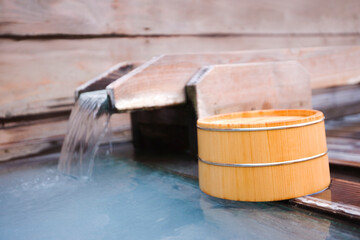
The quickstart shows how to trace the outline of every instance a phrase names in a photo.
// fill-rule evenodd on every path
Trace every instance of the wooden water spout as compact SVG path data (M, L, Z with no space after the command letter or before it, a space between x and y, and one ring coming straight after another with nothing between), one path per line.
M192 102L198 118L201 118L213 115L231 112L255 110L256 109L270 109L274 108L283 109L289 109L300 108L311 109L311 96L310 77L308 72L299 64L293 61L287 62L273 62L246 64L233 64L215 65L202 68L189 82L186 87L189 98Z
M132 134L135 146L141 148L147 145L151 148L155 147L173 149L174 146L168 146L169 138L182 142L187 142L192 146L182 147L193 149L192 153L196 154L196 132L193 127L197 117L234 111L275 108L311 108L311 89L316 89L343 84L352 84L360 81L360 47L356 46L347 47L330 47L245 51L221 53L185 54L165 55L156 57L142 65L130 63L123 63L115 66L106 73L84 85L77 90L77 94L94 89L104 88L106 84L110 83L106 88L113 110L117 112L131 112L132 126ZM297 74L287 79L272 73L267 66L277 65L280 71L291 71L296 68L302 68L282 63L289 60L296 61L308 71L308 80ZM254 63L258 64L263 63L257 70L246 76L247 69L251 68ZM190 129L180 140L176 137L180 128ZM181 119L181 122L167 121L154 121L154 115L158 119ZM198 116L193 114L191 108L182 106L187 106L192 102ZM255 74L258 78L257 81L248 77ZM165 145L153 146L153 143L166 143ZM252 89L251 98L245 94ZM226 92L227 97L221 98L222 92ZM173 108L165 108L174 105L180 106ZM303 71L293 70L298 74ZM348 60L355 64L347 64ZM228 74L234 70L234 74ZM159 109L155 114L155 109ZM168 134L159 134L161 132Z
M192 153L196 154L196 132L193 126L197 117L208 116L213 114L249 110L275 108L311 108L311 89L321 90L325 87L354 84L360 81L360 46L346 46L344 47L328 47L247 51L216 53L164 55L153 59L138 67L138 63L125 63L119 64L97 78L85 84L77 90L77 95L82 92L103 88L110 83L106 88L113 110L117 112L131 112L132 137L135 145L139 148L150 143L149 148L155 147L151 143L167 143L156 147L164 149L174 147L166 145L170 139L188 143L192 146L182 147L193 149ZM316 98L315 106L322 106L326 109L325 113L333 110L326 105L317 103L324 100L322 96ZM283 78L282 71L294 71L294 76ZM345 105L352 105L351 111L357 111L358 106L346 100ZM293 64L284 63L290 60L298 62L304 69ZM342 111L338 111L330 116L340 116L347 108ZM180 127L186 129L181 131L183 138L177 138ZM256 71L251 70L254 66L258 66ZM178 121L169 121L165 119L175 119ZM270 66L277 66L272 71ZM257 79L250 78L256 75ZM194 109L198 115L193 114ZM252 94L246 94L250 90ZM164 119L159 121L153 119ZM227 97L222 97L225 93Z
M346 47L328 47L264 50L214 53L165 55L154 58L133 71L107 86L107 91L112 103L113 107L119 111L125 111L129 110L162 107L171 105L182 104L186 103L186 95L184 89L187 83L191 78L201 67L209 65L244 63L265 62L284 61L293 60L297 61L309 72L311 80L311 88L314 89L349 84L355 84L360 82L360 46L350 46Z
M128 73L139 66L142 63L138 62L121 62L112 67L105 72L94 78L89 81L88 81L76 88L75 93L75 98L78 99L81 93L92 91L101 90L105 89L107 85L108 85L127 74Z
M310 88L315 99L314 105L333 112L328 116L342 116L342 114L356 113L359 109L357 91L360 80L360 46L348 46L346 47L337 47L290 49L246 51L227 53L188 54L166 55L157 57L119 78L107 86L107 93L111 101L112 107L118 112L131 112L133 141L136 148L142 148L144 143L163 143L172 142L172 138L184 143L189 140L196 141L196 118L231 111L249 110L255 108L289 108L310 107L311 101ZM258 87L262 82L249 82L253 74L261 78L268 77L267 91L262 90L266 86ZM341 103L338 97L331 99L331 105L326 99L329 92L338 95L341 88ZM326 169L322 174L322 188L328 185ZM246 93L246 89L252 93L249 103L245 101L250 97L239 97ZM309 197L304 197L300 204L313 205L307 201ZM306 192L292 194L283 198L299 196ZM336 109L336 113L330 108L340 103L341 107ZM297 73L288 78L280 73ZM325 155L321 155L318 161L325 163ZM196 151L197 145L187 146ZM191 111L191 106L197 111L198 115L194 115L195 111ZM347 164L343 161L339 160L336 164ZM338 211L325 207L329 212ZM231 98L220 98L228 94ZM183 151L187 147L178 145ZM159 149L167 148L160 145ZM252 73L246 75L247 70ZM222 91L227 94L218 94ZM350 95L356 96L348 99ZM233 74L225 75L224 72ZM261 105L257 100L261 99Z

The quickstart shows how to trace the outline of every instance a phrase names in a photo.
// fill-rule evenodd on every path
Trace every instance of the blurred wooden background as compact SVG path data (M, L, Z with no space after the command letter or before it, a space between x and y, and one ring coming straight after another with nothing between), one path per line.
M117 0L109 1L81 0L77 1L65 0L38 1L32 0L0 0L0 117L2 124L0 131L0 160L8 160L59 148L66 129L66 122L74 101L74 91L76 87L103 72L113 65L123 61L143 61L160 54L173 53L227 51L251 49L343 45L351 45L360 44L360 0L296 0L292 1L278 0L239 1L233 0L213 1L195 0ZM121 116L121 121L128 122L128 116ZM23 149L22 153L17 152L19 148Z

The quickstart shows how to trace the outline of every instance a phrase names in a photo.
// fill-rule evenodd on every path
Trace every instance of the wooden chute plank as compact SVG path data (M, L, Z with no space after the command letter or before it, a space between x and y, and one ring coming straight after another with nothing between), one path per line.
M311 86L313 89L340 85L353 84L360 82L360 46L348 47L331 47L288 49L262 50L218 53L165 55L154 58L131 73L110 84L107 88L108 93L111 98L113 106L120 111L145 108L159 107L184 103L186 99L185 97L184 86L196 72L198 70L205 65L242 63L267 62L292 60L296 60L303 65L310 74L311 80ZM347 64L351 62L354 64Z
M120 63L115 65L105 72L98 76L83 84L76 88L75 93L75 98L77 99L81 93L86 92L100 90L105 89L107 85L108 85L119 78L123 76L134 69L140 65L140 63L138 62L132 62L134 63L126 62L122 62Z
M240 64L218 65L209 66L199 70L199 74L194 76L187 85L187 92L194 105L198 118L201 118L217 114L233 112L266 109L283 109L306 108L311 108L311 98L310 77L307 71L295 61L289 62L276 62L260 63Z

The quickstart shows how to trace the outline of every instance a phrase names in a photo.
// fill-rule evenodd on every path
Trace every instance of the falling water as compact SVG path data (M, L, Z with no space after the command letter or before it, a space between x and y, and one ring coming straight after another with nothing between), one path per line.
M74 107L71 113L65 138L61 151L58 167L60 171L71 176L78 177L90 177L92 173L95 156L100 142L104 137L108 129L110 114L109 101L105 90L100 91L95 91L81 94Z

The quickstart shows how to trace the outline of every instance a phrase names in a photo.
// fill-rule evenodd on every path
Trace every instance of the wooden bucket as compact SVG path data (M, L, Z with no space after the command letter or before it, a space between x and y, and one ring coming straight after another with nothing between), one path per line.
M262 111L254 111L226 114L203 118L198 120L199 185L202 191L212 196L225 199L243 201L274 201L294 198L318 192L328 187L330 183L330 178L323 113L315 110L266 110Z

